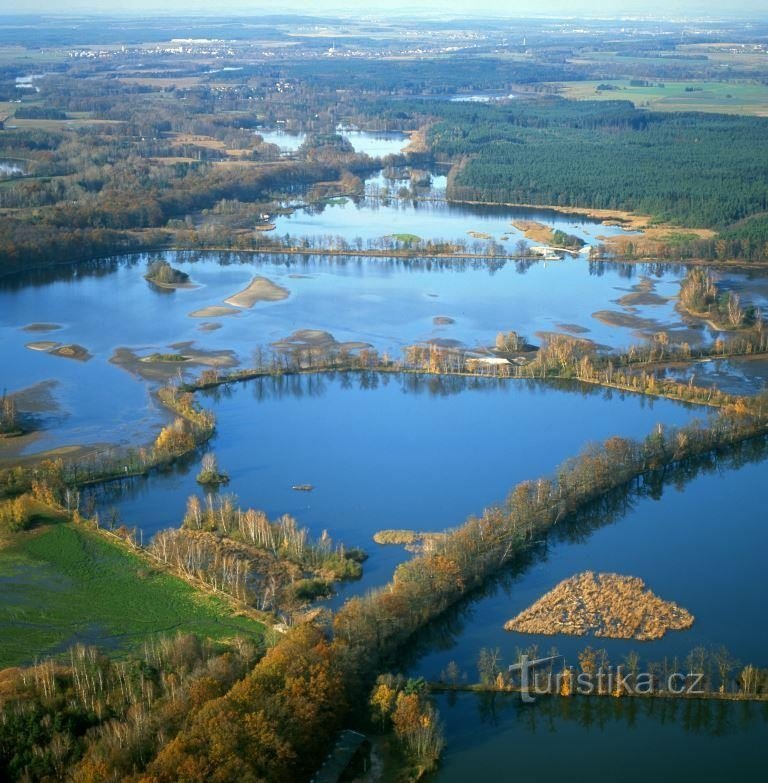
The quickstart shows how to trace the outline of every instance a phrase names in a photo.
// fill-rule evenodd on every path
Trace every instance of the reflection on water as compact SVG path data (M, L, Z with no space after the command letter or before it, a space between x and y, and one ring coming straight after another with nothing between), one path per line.
M539 698L535 704L524 704L513 694L482 695L463 693L439 696L438 706L446 724L447 748L439 771L429 779L440 783L520 780L554 783L618 778L645 783L649 780L721 781L726 780L753 781L764 779L764 740L768 723L768 704L724 701L622 698Z
M756 359L747 357L723 360L712 359L699 361L688 367L671 367L666 370L665 375L684 382L690 382L699 386L716 388L727 393L740 395L761 393L768 389L768 361L764 358Z

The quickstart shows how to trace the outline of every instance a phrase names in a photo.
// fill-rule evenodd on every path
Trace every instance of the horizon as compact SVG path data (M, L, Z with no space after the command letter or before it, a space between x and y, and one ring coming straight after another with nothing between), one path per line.
M160 6L156 0L127 0L119 10L106 0L72 0L64 10L52 0L11 0L6 10L0 12L2 18L21 16L26 17L38 15L64 18L91 15L114 17L145 17L166 18L170 16L195 17L251 17L259 15L269 17L307 16L325 18L372 20L414 18L425 19L448 18L503 19L624 19L678 21L715 21L721 19L768 19L768 15L763 0L742 0L725 8L715 0L673 0L669 2L626 0L618 10L610 0L585 0L576 4L565 0L550 0L544 4L526 0L515 3L514 7L486 0L471 4L461 0L422 0L418 4L410 0L392 0L383 7L373 10L361 11L359 5L348 0L287 0L277 10L271 3L230 0L212 10L209 2L201 0L168 0Z

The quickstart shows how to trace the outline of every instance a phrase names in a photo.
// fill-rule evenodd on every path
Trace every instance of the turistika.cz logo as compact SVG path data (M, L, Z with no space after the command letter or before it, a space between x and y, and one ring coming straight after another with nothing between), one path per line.
M668 673L664 677L648 672L629 672L622 664L616 667L598 668L594 671L576 672L564 663L560 670L555 670L554 662L565 658L559 655L533 659L524 654L520 656L519 662L508 667L511 676L519 674L521 699L528 703L535 702L535 695L607 694L619 696L624 695L648 695L656 693L667 693L679 696L685 695L692 696L705 694L703 673L686 673L678 672Z

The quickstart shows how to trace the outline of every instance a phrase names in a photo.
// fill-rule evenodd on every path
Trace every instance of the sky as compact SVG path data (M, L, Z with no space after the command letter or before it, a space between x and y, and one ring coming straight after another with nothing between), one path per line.
M727 4L720 0L395 0L386 0L372 5L357 0L224 0L88 0L9 0L3 0L0 9L0 14L27 13L48 13L52 14L94 12L113 14L127 13L173 15L271 14L292 13L385 16L389 15L452 16L500 15L510 17L543 15L593 17L659 16L664 18L741 16L768 19L768 0L735 0Z

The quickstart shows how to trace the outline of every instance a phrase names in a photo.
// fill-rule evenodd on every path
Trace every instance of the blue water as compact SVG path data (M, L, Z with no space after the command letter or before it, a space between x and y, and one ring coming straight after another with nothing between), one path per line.
M706 701L638 700L602 698L541 700L532 706L520 703L519 698L509 694L488 698L465 693L452 698L441 696L437 703L446 724L447 747L438 773L428 779L440 783L519 781L530 783L588 782L619 779L628 783L646 783L650 780L707 783L764 781L765 774L764 746L768 730L768 705Z
M166 419L151 398L152 382L140 380L109 362L117 348L128 348L142 355L173 351L178 342L191 342L200 350L232 352L235 362L250 367L256 348L265 349L299 329L327 330L339 341L364 342L397 358L405 345L433 339L448 340L472 348L493 345L497 331L515 329L537 343L545 332L577 328L579 335L603 346L622 347L641 339L635 329L602 323L593 313L618 306L614 303L646 275L655 281L656 291L672 299L676 293L682 271L638 266L596 265L579 258L555 264L427 262L362 258L278 257L273 261L255 254L168 253L162 256L189 274L197 287L172 291L158 289L144 280L148 256L98 263L78 271L56 269L25 285L14 279L0 280L0 366L4 367L0 387L14 392L54 378L60 383L53 390L59 409L42 422L46 427L25 450L26 454L62 445L146 442ZM195 318L189 314L208 305L221 305L227 297L244 288L256 274L265 276L290 291L287 300L260 303L229 317ZM43 340L82 344L93 355L89 362L77 362L26 348L26 343ZM642 316L674 332L687 329L675 313L672 300L638 309ZM52 322L63 327L47 334L22 330L32 322ZM434 317L449 316L455 323L435 325ZM202 323L219 323L217 331L200 331ZM200 366L184 368L187 375L200 373Z
M317 537L324 529L348 546L360 546L370 553L363 582L347 589L357 591L388 581L394 565L408 555L400 547L379 547L371 537L382 528L441 530L461 524L467 516L504 497L516 482L548 473L587 443L617 433L644 437L659 422L679 424L707 413L664 400L654 401L635 395L622 395L580 386L558 389L535 382L449 379L368 374L358 375L288 377L247 382L200 399L217 414L217 432L210 446L232 478L225 491L235 493L243 505L264 509L271 518L290 512ZM142 528L146 536L160 528L179 525L188 495L200 492L194 478L199 470L199 457L185 467L133 481L123 493L99 500L103 511L115 505L125 522ZM295 484L314 484L310 493L292 491Z

